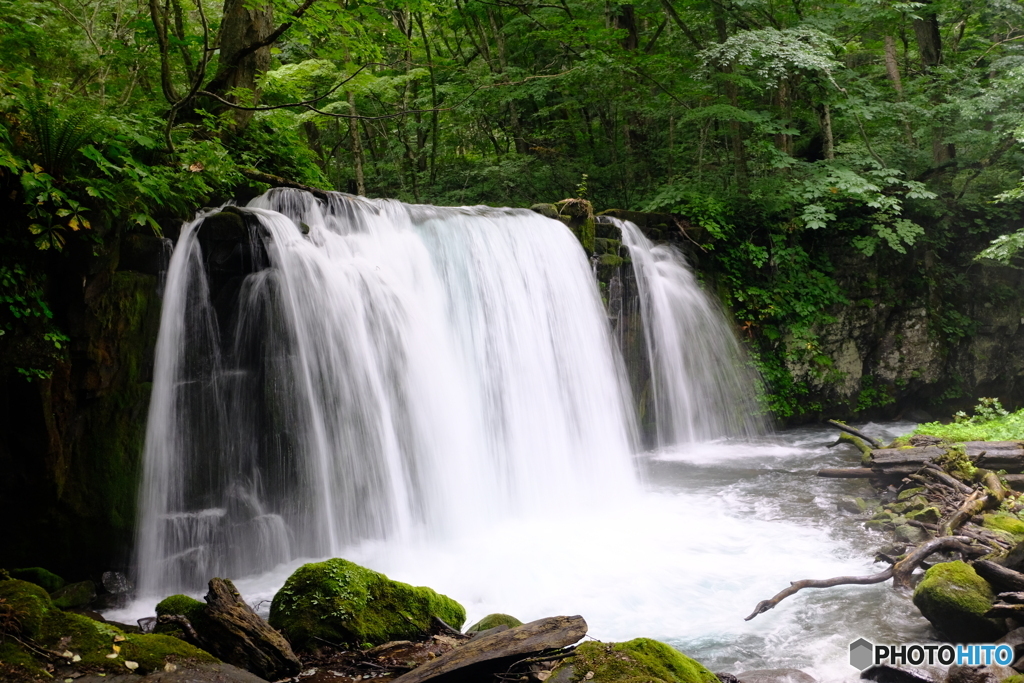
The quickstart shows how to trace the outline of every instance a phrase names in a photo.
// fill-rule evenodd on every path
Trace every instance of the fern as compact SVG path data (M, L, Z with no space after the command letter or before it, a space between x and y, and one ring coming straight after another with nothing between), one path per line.
M40 165L46 172L55 177L62 177L73 159L73 155L81 148L90 143L100 128L98 118L91 113L83 110L62 113L53 105L44 101L38 92L34 92L32 97L26 104L29 126Z

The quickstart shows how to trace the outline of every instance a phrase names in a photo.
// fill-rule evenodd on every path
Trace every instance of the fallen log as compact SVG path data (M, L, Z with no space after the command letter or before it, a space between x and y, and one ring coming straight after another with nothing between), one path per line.
M856 429L838 421L834 420L827 420L827 423L833 426L841 431L846 432L868 443L875 449L880 449L884 448L884 445L876 439L870 437Z
M468 676L467 669L513 657L556 650L575 644L586 634L588 627L582 616L558 616L537 620L520 626L474 638L452 650L395 679L393 683L420 683L457 671Z
M220 659L269 680L277 680L297 675L301 669L301 665L287 640L254 612L243 600L231 581L214 577L209 583L209 591L205 597L207 604L205 610L206 618L201 636L205 643L204 648Z
M774 608L779 602L805 588L827 588L842 585L869 585L884 582L890 578L894 578L894 588L907 588L910 584L910 576L923 560L934 553L947 550L957 550L962 552L968 548L971 539L961 536L948 536L932 539L918 546L905 557L892 566L877 574L865 576L844 576L821 580L804 580L792 582L790 586L768 600L761 601L744 621L749 621L758 615Z
M938 466L933 463L928 463L922 473L925 475L945 484L951 488L964 494L970 494L973 489L961 481L949 475Z
M1024 574L1005 567L989 560L978 560L972 564L976 573L995 587L998 592L1013 592L1024 591Z

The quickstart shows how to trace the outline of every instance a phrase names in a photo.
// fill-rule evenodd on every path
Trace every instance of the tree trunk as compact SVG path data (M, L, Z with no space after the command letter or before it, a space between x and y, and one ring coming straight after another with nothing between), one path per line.
M250 9L246 0L225 0L219 39L220 50L218 71L207 89L234 103L254 107L258 99L257 77L268 70L270 63L270 45L254 48L269 37L273 29L272 5L268 4ZM234 109L235 133L244 129L251 120L254 112ZM252 95L245 98L229 94L236 89L248 90Z

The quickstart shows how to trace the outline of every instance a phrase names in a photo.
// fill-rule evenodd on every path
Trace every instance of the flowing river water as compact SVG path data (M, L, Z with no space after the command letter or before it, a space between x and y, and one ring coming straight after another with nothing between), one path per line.
M717 442L640 454L636 459L645 481L642 492L550 514L543 509L453 538L433 538L426 530L412 530L406 537L360 544L344 549L342 556L408 583L429 586L460 601L467 608L469 624L491 612L507 612L525 621L557 614L582 614L590 626L589 637L615 642L641 636L663 640L716 671L736 673L757 668L800 668L823 683L856 680L858 672L848 664L848 644L862 636L875 643L923 642L935 637L907 595L896 594L890 583L805 590L749 622L743 620L760 600L770 598L792 580L875 573L882 567L871 562L875 552L890 542L884 534L865 530L861 517L836 510L840 499L873 495L864 481L824 479L813 476L821 467L856 466L860 456L846 446L827 449L837 433L829 428L813 427L788 430L755 440ZM265 614L274 594L294 568L313 558L303 558L236 582L246 599ZM910 422L861 425L871 435L889 438L912 430ZM127 619L152 613L152 599L108 616Z

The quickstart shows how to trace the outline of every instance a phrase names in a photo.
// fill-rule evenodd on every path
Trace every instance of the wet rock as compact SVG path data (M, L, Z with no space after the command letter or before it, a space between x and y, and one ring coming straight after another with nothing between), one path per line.
M816 679L800 670L796 669L778 668L780 669L765 669L753 670L736 674L742 683L816 683Z
M576 648L575 654L558 665L551 673L548 683L560 683L591 680L596 682L635 681L649 681L661 683L718 683L720 679L701 664L663 643L648 638L638 638L624 643L603 643L596 641L588 641Z
M937 524L941 517L941 513L937 507L929 506L922 509L913 511L907 514L907 519L924 523L933 524Z
M11 578L17 579L30 582L44 588L47 592L52 593L64 587L66 584L65 580L59 576L41 567L10 569L9 574Z
M336 644L377 645L396 640L413 640L430 634L434 617L457 629L465 622L465 610L459 603L426 587L417 587L391 580L384 575L339 558L305 565L294 572L273 599L270 612L270 625L280 630L297 650L312 647L319 641Z
M95 584L91 581L83 581L67 585L51 594L54 605L59 608L66 609L85 607L93 602L97 597Z
M996 599L991 586L975 572L974 568L961 561L936 564L928 570L914 592L913 602L934 627L954 642L968 642L991 641L1007 633L1002 621L984 617Z
M837 503L837 509L840 511L856 514L860 514L866 512L868 508L867 503L861 498L854 498L852 499L843 499Z
M998 665L982 666L952 665L948 671L945 683L1000 683L1019 674L1012 668Z
M495 613L486 616L476 623L466 629L466 633L478 632L492 629L500 625L504 625L510 628L521 626L523 622L510 615L499 613Z
M926 671L899 667L886 664L872 665L863 671L860 676L862 680L870 680L879 683L933 683L935 679Z
M1008 633L1004 636L996 641L996 644L1007 644L1014 648L1014 662L1024 656L1024 628L1016 628Z
M915 544L921 543L929 539L930 535L926 530L906 524L903 524L896 527L894 534L895 540Z
M102 574L101 582L103 587L108 593L116 595L125 594L131 592L133 588L132 584L125 574L115 571L107 571Z

